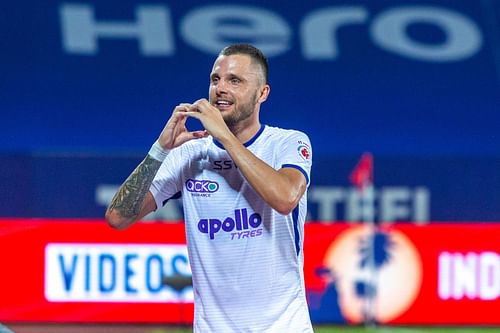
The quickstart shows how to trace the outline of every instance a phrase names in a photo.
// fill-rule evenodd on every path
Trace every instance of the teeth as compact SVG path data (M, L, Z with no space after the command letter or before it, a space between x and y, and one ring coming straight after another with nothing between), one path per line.
M229 105L231 104L227 101L217 101L217 104L222 105Z

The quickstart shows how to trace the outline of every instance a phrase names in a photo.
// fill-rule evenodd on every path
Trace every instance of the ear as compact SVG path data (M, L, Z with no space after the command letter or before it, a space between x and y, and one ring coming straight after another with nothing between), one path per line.
M270 93L270 86L267 84L266 84L262 86L260 91L260 95L257 102L262 103L267 100L268 97Z

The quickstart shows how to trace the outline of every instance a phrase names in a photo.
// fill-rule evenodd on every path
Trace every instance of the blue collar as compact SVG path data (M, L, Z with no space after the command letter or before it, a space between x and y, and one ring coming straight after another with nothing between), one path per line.
M265 125L261 125L261 126L257 133L248 141L243 144L246 147L248 147L255 142L257 138L261 135L265 128ZM218 141L214 138L213 141L214 144L218 147L225 150L224 146Z

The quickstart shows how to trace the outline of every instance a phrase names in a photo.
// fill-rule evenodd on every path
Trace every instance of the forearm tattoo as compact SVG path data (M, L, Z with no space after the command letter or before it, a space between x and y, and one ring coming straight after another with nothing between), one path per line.
M141 210L144 199L156 174L162 163L148 155L136 168L123 184L113 198L111 203L108 209L109 211L116 210L125 218L133 218L137 217Z

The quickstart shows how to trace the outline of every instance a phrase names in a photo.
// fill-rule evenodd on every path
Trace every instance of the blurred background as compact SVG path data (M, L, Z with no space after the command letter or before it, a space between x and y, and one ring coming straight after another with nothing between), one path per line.
M131 0L113 1L41 1L2 2L0 14L0 134L0 261L13 273L0 276L0 323L189 323L192 316L192 287L174 290L163 277L190 274L183 238L181 200L173 200L136 227L120 233L109 229L102 219L105 209L120 184L143 158L177 104L207 97L210 69L219 50L233 42L249 42L269 56L271 94L260 112L263 124L301 130L309 135L314 151L305 244L306 261L305 272L312 318L315 323L358 324L370 319L376 323L414 325L500 325L500 241L500 2L492 0L390 1L234 1L228 2ZM349 176L365 151L372 155L373 187L363 193L349 182ZM440 316L428 312L429 307L442 309ZM365 266L367 257L374 258L375 267ZM190 120L189 129L199 128L200 124ZM133 256L138 260L130 264L126 257Z

